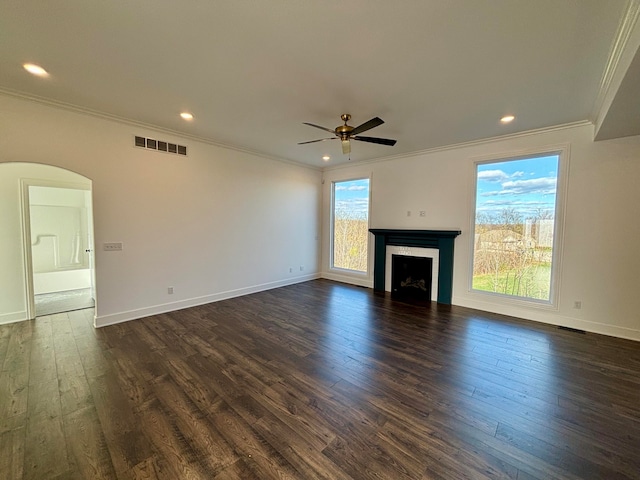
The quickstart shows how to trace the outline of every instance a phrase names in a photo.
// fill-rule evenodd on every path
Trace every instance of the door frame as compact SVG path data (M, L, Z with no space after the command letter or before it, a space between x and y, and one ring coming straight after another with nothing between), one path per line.
M40 179L22 178L20 181L21 203L21 212L23 240L22 245L25 269L25 286L27 314L27 319L35 319L36 315L35 306L35 299L33 275L31 223L30 212L30 202L29 187L34 186L59 188L66 189L81 190L90 192L91 208L87 210L91 220L87 225L90 237L88 248L89 260L91 287L97 310L95 270L94 245L93 198L92 185L88 185L81 183Z

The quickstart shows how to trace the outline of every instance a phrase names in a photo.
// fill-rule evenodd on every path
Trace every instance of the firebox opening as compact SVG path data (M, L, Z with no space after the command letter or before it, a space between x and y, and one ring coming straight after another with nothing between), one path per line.
M425 301L431 301L432 279L432 269L433 259L429 257L420 257L392 254L391 282L391 291L393 296L405 299L413 299Z

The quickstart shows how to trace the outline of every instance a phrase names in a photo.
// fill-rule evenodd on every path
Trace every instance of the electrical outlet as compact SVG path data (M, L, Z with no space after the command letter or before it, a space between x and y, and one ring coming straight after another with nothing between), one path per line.
M289 267L289 273L292 273L293 271L293 267Z
M301 272L304 271L304 266L302 265L300 265L300 270Z
M174 292L174 287L168 287L167 289L167 293L169 294L173 294Z
M411 211L407 211L407 217L410 217L411 215Z
M581 309L582 305L582 302L577 300L575 301L574 302L574 309Z
M420 211L419 213L420 217L425 217L426 215L426 211Z
M103 245L103 250L106 251L121 251L123 250L123 246L122 242L105 242Z

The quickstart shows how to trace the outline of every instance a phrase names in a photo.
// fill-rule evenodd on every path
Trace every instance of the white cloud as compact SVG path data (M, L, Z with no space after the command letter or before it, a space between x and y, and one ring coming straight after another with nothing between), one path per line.
M502 190L483 193L480 195L485 196L508 195L539 194L555 194L556 190L557 178L545 177L536 179L508 181L502 183Z
M552 201L547 201L542 199L538 200L526 201L515 201L507 199L503 199L501 200L487 200L481 204L480 208L510 207L516 208L523 207L544 207L553 206L554 202Z
M361 191L366 190L370 187L363 185L353 185L349 186L341 185L336 185L335 187L335 191Z
M336 201L335 206L335 211L337 218L350 218L363 219L367 217L369 204L368 198L359 198L347 200Z
M486 170L484 171L480 171L477 176L479 180L484 180L490 182L500 182L505 180L510 177L504 171L500 170Z
M364 206L368 206L369 202L367 198L353 198L355 199L340 200L336 201L335 204L336 208L358 208Z

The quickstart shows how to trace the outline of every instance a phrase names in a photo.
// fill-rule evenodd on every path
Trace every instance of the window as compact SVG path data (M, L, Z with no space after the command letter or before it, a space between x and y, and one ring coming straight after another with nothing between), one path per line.
M476 189L472 289L476 291L491 292L511 297L542 302L552 302L552 292L558 211L558 176L560 168L560 153L555 153L523 158L476 164Z
M369 178L345 181L333 182L332 187L332 267L366 273L368 264L369 212Z

